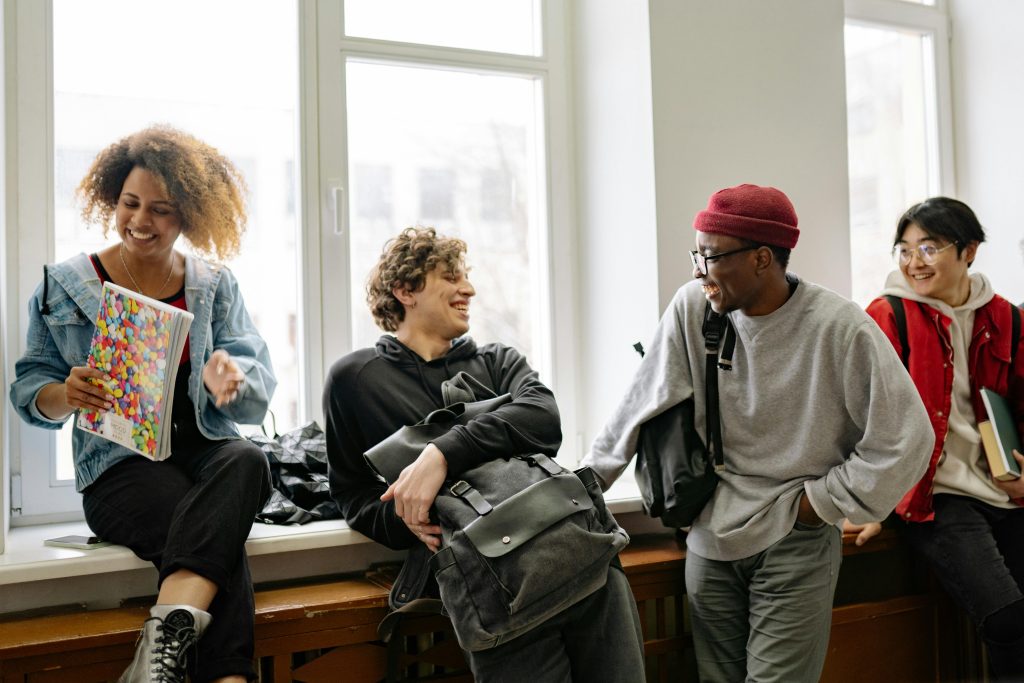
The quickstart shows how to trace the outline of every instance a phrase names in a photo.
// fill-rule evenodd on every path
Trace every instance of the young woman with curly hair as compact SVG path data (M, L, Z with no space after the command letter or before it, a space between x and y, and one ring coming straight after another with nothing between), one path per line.
M192 681L242 681L253 678L254 616L252 586L244 548L254 517L271 491L268 465L260 449L239 436L234 423L261 423L276 384L266 345L248 316L235 278L227 268L174 249L180 235L198 251L224 260L237 252L246 221L243 181L234 165L213 147L171 127L157 126L131 134L100 152L78 189L85 220L116 231L120 241L91 255L82 254L44 269L44 279L29 303L30 324L26 351L16 365L10 400L30 425L57 430L78 409L110 407L103 373L86 365L102 284L108 281L189 311L195 315L182 358L173 396L171 457L156 463L84 430L73 430L76 487L82 492L86 521L98 537L129 547L141 558L153 562L159 570L159 596L137 644L135 659L121 682L184 681L187 669Z

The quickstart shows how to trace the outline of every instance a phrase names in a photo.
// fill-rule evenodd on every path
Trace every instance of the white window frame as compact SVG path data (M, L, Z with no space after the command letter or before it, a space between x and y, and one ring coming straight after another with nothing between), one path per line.
M543 13L542 55L537 57L345 36L343 0L307 0L316 10L305 15L304 83L317 83L303 92L306 129L320 132L316 163L309 154L305 168L307 195L316 201L306 215L319 217L321 285L325 300L322 343L324 359L335 359L352 350L350 299L325 294L331 292L346 292L350 277L348 220L338 223L334 206L339 203L347 215L348 181L345 64L347 58L363 58L384 63L425 64L468 71L526 74L543 80L544 121L539 122L545 146L544 171L548 186L539 193L548 228L544 243L538 245L540 262L546 264L547 301L536 306L539 338L548 340L532 360L535 366L549 370L542 379L550 384L558 397L564 440L559 459L574 466L584 455L578 433L576 337L576 238L572 207L571 161L573 152L568 122L570 106L567 66L568 25L566 0L540 0ZM337 122L337 127L329 130L328 122ZM321 188L315 196L309 189ZM315 56L311 46L315 34Z
M932 106L927 107L928 117L926 121L927 149L929 171L928 186L941 195L956 196L956 186L954 156L952 101L950 66L950 22L947 0L935 0L935 5L924 5L898 0L844 0L845 21L870 27L909 31L929 35L934 53L930 65L930 73L926 73L925 96L931 100Z
M571 104L567 70L569 37L567 0L540 0L543 11L543 56L533 57L344 37L342 0L299 0L299 209L302 274L300 320L304 372L300 413L322 422L321 395L325 373L333 361L351 351L349 277L344 59L353 54L381 60L436 63L464 69L535 74L544 81L544 112L540 127L544 132L546 189L540 193L548 229L539 257L546 266L548 301L538 308L539 338L548 340L535 364L550 369L547 378L559 400L564 438L560 460L575 465L584 453L578 429L577 290L576 235L572 199L572 137L568 123ZM5 94L9 115L5 131L7 192L5 243L11 280L3 305L7 312L5 373L8 384L23 346L28 321L26 303L42 277L41 264L51 262L54 254L52 0L7 0L3 3L6 50L16 58L8 62ZM55 481L55 440L51 432L26 428L5 400L6 433L2 435L9 457L11 501L3 504L21 507L10 519L13 526L82 519L81 503L72 481ZM327 129L326 122L341 122L338 129Z
M14 64L8 66L9 79L5 94L11 116L7 123L8 157L6 161L8 178L7 247L16 257L11 269L12 282L5 305L15 323L9 326L8 382L13 379L13 364L23 349L28 323L27 302L42 278L42 264L52 262L54 253L53 146L52 1L7 0L6 4L6 40L13 46ZM5 400L8 417L13 502L20 511L10 519L12 525L76 520L82 518L80 496L75 490L73 481L57 479L55 469L56 440L52 432L27 428Z

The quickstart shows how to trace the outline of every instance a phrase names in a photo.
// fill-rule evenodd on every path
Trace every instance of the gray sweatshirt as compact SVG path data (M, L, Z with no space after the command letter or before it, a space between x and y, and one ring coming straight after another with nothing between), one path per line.
M734 560L757 554L787 535L795 524L800 494L805 491L813 508L827 523L837 523L845 517L858 524L883 519L925 471L935 440L923 403L893 348L876 324L856 305L827 289L802 281L786 303L768 316L749 317L737 311L728 314L737 334L732 371L718 371L725 467L713 497L697 518L686 540L689 549L710 560ZM691 396L695 396L695 427L705 441L704 343L701 329L706 303L698 280L681 286L659 324L654 339L625 396L585 458L607 487L621 474L634 455L640 424Z

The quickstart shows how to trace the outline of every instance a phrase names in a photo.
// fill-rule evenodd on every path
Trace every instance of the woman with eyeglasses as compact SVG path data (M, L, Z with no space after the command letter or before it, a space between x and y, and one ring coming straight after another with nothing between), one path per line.
M973 211L962 201L939 196L912 206L898 221L893 250L899 269L890 274L881 296L866 309L888 336L907 367L929 413L937 439L926 474L895 508L912 546L926 558L951 596L971 616L988 648L990 666L997 681L1024 681L1024 506L1024 478L1001 482L990 475L977 424L988 418L979 393L983 386L1007 398L1017 422L1018 431L1024 431L1024 340L1014 334L1015 306L995 293L987 277L969 269L986 234ZM902 310L906 332L900 335L897 306ZM1024 465L1024 454L1013 452L1019 464ZM863 533L877 533L878 524Z

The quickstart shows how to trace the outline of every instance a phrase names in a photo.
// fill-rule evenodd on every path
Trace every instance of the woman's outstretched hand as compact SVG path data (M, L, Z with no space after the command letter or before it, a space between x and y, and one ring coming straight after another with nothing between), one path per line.
M208 391L214 398L216 407L227 405L236 399L244 385L245 375L227 352L217 349L210 357L203 369L203 381Z

